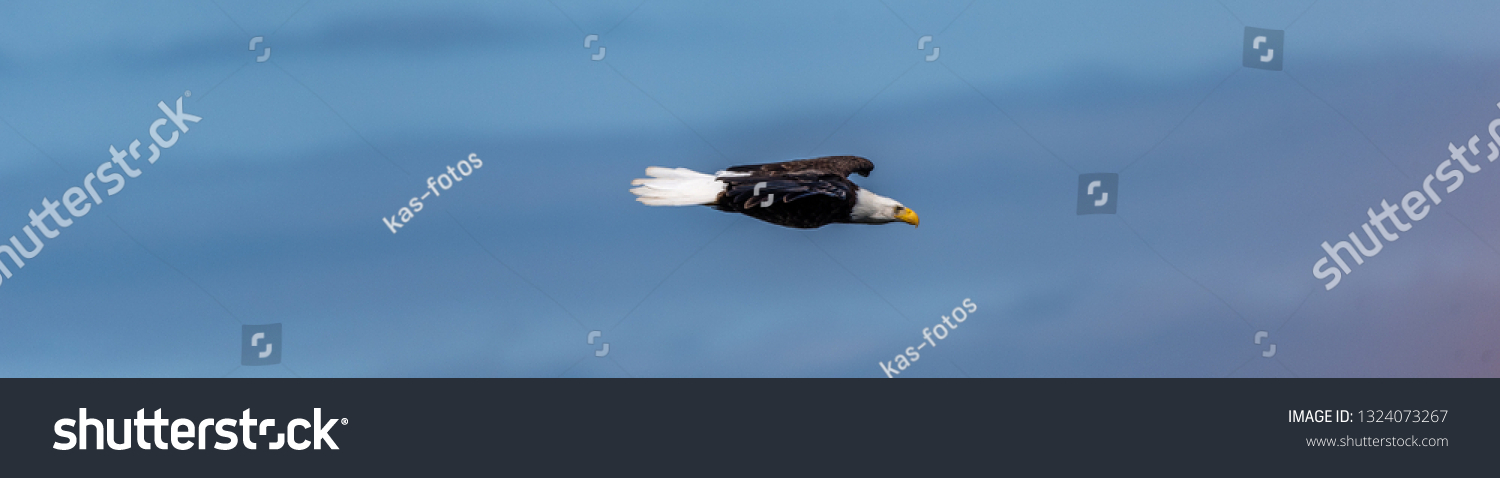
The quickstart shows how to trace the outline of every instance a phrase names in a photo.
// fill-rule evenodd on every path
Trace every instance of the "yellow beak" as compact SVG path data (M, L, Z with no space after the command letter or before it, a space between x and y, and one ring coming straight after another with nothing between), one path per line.
M895 218L900 221L908 223L914 226L914 227L919 225L919 217L912 209L906 208L896 215Z

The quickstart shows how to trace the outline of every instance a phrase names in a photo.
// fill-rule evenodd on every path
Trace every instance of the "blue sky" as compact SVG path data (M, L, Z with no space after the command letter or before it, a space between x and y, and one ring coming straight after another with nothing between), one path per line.
M1368 209L1412 191L1459 144L1500 116L1500 46L1492 29L1500 10L1481 2L1081 2L897 1L705 3L663 1L297 2L8 3L0 7L0 133L0 238L19 233L44 197L53 200L147 130L163 100L204 118L122 191L83 216L0 286L0 376L587 376L885 376L879 369L968 297L979 308L900 377L1117 376L1496 376L1500 369L1494 286L1500 283L1500 173L1476 172L1425 219L1328 291L1310 273L1321 247L1359 228ZM835 154L866 155L878 168L858 183L920 211L923 227L838 225L801 232L703 208L647 208L626 191L647 165L699 169ZM472 152L486 163L393 235L379 222ZM240 366L241 324L283 323L282 366ZM1120 173L1119 214L1076 216L1078 174ZM1244 27L1286 30L1284 72L1242 67ZM914 47L924 34L942 54L931 63ZM262 64L246 46L255 35L273 52ZM611 349L602 359L585 340L596 329ZM1278 354L1263 359L1255 332L1266 331ZM600 62L582 44L589 33L608 51Z

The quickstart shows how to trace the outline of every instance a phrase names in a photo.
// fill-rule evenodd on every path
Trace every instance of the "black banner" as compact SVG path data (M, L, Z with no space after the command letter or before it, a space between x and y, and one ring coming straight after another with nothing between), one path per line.
M1361 469L1390 471L1404 467L1433 477L1445 470L1475 470L1496 448L1495 380L1392 380L1015 379L898 381L836 380L673 380L595 381L459 379L289 379L263 380L161 379L22 379L3 381L4 426L0 428L0 449L10 467L64 475L187 466L216 473L273 469L296 475L316 473L491 474L549 475L671 470L703 476L745 472L841 475L858 472L999 473L1008 470L1119 472L1122 464L1201 473L1307 470L1344 473Z

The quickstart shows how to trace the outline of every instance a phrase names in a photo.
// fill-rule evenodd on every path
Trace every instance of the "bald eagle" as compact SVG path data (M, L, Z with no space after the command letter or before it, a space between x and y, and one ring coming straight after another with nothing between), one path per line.
M735 166L711 175L680 168L648 167L645 172L652 178L637 179L632 182L637 200L651 206L675 206L706 205L725 212L739 213L777 225L795 228L816 228L832 223L879 224L901 221L917 227L919 221L916 213L899 202L876 194L860 187L847 178L851 172L867 177L874 167L870 160L856 156L829 156L776 163Z

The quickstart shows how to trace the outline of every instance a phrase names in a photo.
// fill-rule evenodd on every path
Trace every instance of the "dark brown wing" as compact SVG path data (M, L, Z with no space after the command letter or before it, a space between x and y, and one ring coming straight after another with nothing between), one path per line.
M726 169L732 172L749 172L756 176L774 176L784 174L805 173L828 174L835 174L846 178L851 172L867 177L874 168L873 163L868 159L857 156L827 156L816 158L774 163L736 166Z
M771 176L722 177L718 180L727 183L725 191L719 195L715 208L728 212L737 212L778 225L797 228L814 228L836 222L849 222L859 187L840 174L794 173Z

